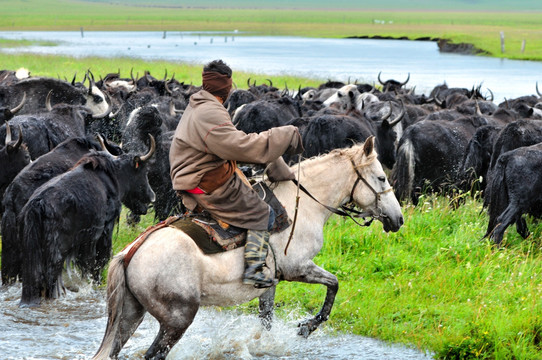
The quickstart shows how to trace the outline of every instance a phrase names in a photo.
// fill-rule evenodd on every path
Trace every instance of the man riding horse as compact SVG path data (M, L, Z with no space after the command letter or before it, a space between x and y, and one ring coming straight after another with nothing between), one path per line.
M301 137L296 127L290 125L273 128L264 132L247 134L235 128L228 112L222 105L228 97L232 86L232 69L221 60L214 60L204 66L202 76L202 90L192 95L188 105L177 127L169 154L173 187L182 198L185 206L193 212L198 207L205 210L214 218L228 224L248 230L245 248L245 269L243 283L253 285L258 288L270 287L276 284L269 271L264 271L270 233L275 217L273 209L244 181L242 173L238 172L236 162L259 164L266 164L268 177L272 182L293 179L294 175L281 156L285 154L298 154L303 150Z

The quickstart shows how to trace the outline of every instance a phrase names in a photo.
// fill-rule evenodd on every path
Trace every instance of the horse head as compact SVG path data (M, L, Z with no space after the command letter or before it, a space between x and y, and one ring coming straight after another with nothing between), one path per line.
M350 158L353 168L354 184L350 196L350 200L363 209L365 214L370 214L373 218L382 222L386 232L390 231L397 232L404 222L400 205L389 182L381 164L377 159L377 155L374 144L374 136L370 136L362 146L353 148L353 153Z

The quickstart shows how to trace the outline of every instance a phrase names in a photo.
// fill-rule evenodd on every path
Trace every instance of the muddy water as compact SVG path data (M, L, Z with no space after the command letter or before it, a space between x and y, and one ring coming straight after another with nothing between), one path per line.
M296 336L298 321L308 316L295 310L284 319L276 320L271 331L264 331L256 315L243 314L233 310L221 310L217 308L202 308L185 335L169 354L168 359L215 359L219 360L240 359L312 359L392 359L431 359L430 355L406 347L386 344L370 338L338 333L328 326L324 326L306 339ZM100 345L106 322L105 291L83 284L78 293L68 292L66 297L43 304L40 308L22 309L18 307L21 291L21 284L0 288L0 360L23 359L29 360L48 359L90 359ZM119 359L142 359L158 330L158 322L148 314L143 322L121 352Z

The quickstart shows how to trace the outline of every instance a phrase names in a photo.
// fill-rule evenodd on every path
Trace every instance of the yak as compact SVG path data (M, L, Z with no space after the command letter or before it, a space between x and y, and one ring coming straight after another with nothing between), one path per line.
M163 122L163 115L153 106L144 106L133 111L130 117L130 121L127 125L122 138L122 147L124 151L131 152L141 152L148 147L149 138L147 134L151 134L156 140L156 152L154 157L149 161L148 168L148 175L149 183L156 195L156 201L154 202L155 218L161 221L172 215L182 213L185 211L184 207L173 189L170 175L169 152L173 138L174 131L164 131L162 126ZM137 217L131 219L137 222Z
M484 237L490 237L498 246L502 242L504 233L507 227L515 222L518 233L525 239L529 233L525 220L521 216L526 213L536 217L542 216L542 177L539 172L542 167L542 143L533 145L522 147L503 153L497 160L488 186L489 190L488 212L489 218L488 228Z
M22 257L21 242L18 237L17 226L17 217L21 210L35 190L40 186L56 176L66 172L70 169L85 155L92 149L101 151L105 145L108 151L115 155L119 155L123 151L108 142L103 142L103 146L91 137L74 137L66 140L49 152L41 156L23 169L13 180L6 189L2 203L3 207L3 213L1 221L2 247L1 263L2 285L14 283L20 275Z
M423 120L408 127L401 137L397 151L397 160L392 173L392 181L396 190L397 197L401 200L411 199L413 203L417 204L420 193L425 190L432 191L447 190L455 184L461 163L469 141L478 127L489 124L485 118L476 116L471 116L452 121L441 121Z
M23 257L21 273L22 287L21 307L39 306L41 298L49 299L58 297L64 290L62 280L62 268L65 261L72 261L84 276L91 274L93 279L99 280L103 269L111 256L113 229L120 215L122 204L136 214L146 214L149 202L154 201L155 196L147 180L147 161L155 151L155 142L152 138L150 150L144 155L125 154L115 157L106 152L93 152L79 160L73 169L52 179L36 189L21 211L18 231L22 244Z

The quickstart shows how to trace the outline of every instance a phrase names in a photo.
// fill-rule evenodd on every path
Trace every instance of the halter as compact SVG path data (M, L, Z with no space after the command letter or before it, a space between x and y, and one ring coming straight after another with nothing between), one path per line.
M393 186L387 189L379 192L377 192L361 174L355 164L352 158L350 160L353 168L358 178L356 180L354 184L350 193L350 197L348 203L353 202L353 197L356 187L360 180L364 183L375 196L375 204L376 208L379 213L375 215L371 212L360 212L351 207L347 207L346 205L342 205L341 207L351 219L355 221L357 225L363 226L367 226L371 224L374 219L383 218L388 217L383 212L381 207L379 207L380 195L389 192L393 190ZM348 212L356 213L355 217L359 217L364 218L370 216L371 218L363 224L358 223Z
M376 214L369 211L362 212L357 210L352 207L349 207L345 205L341 205L340 209L329 206L322 203L317 199L302 185L295 179L291 181L302 190L307 195L312 199L333 213L344 217L348 217L354 221L358 226L369 226L373 220L388 217L383 212L381 207L379 207L380 195L392 191L392 187L382 191L377 192L362 175L358 170L353 160L351 158L350 160L357 177L350 193L350 197L348 203L353 202L353 197L356 187L360 180L368 187L375 196L375 203L378 213ZM355 218L365 218L368 217L372 217L363 223L359 223Z

